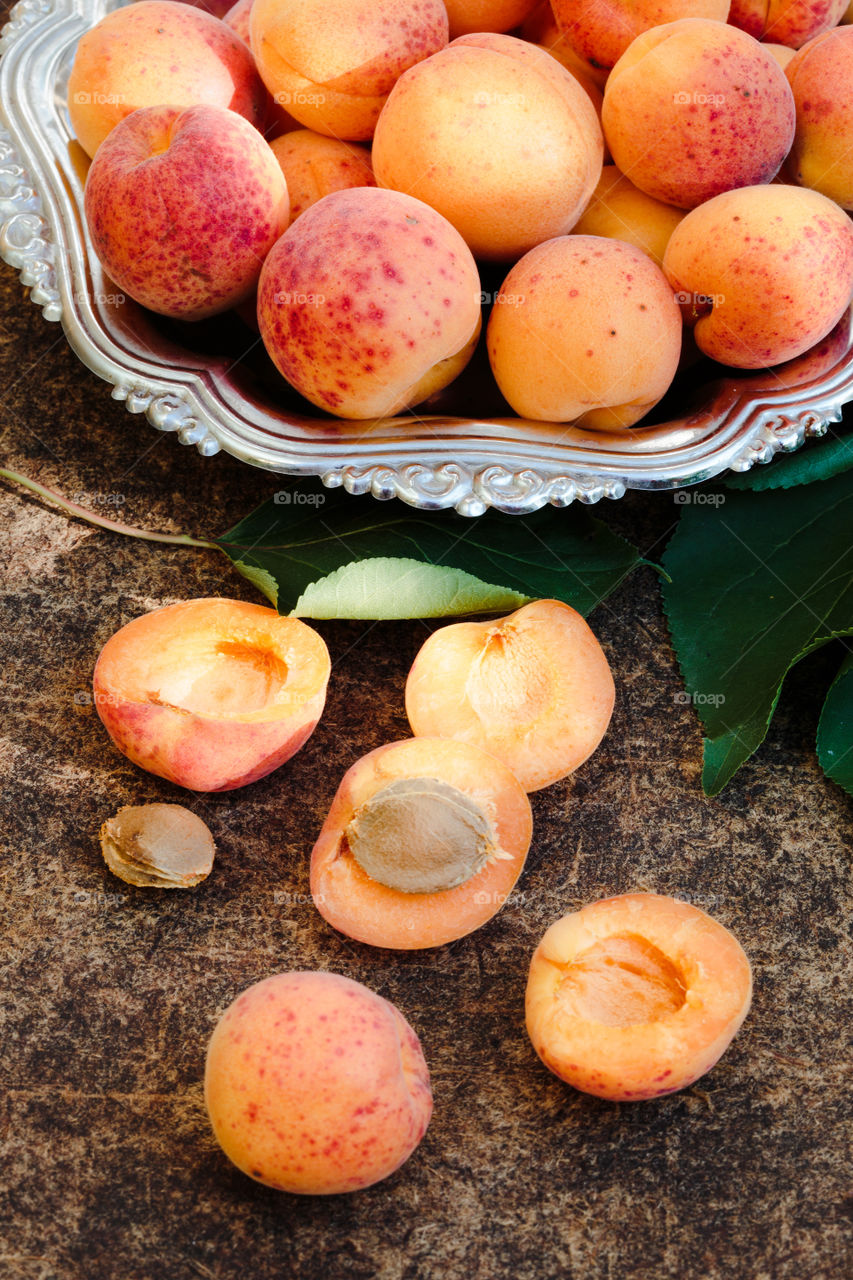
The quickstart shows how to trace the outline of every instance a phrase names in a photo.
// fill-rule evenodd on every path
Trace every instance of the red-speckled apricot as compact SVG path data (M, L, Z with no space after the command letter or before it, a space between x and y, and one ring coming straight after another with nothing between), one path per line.
M175 107L205 104L233 110L260 127L265 117L266 94L249 49L228 26L205 11L174 0L144 0L106 14L78 43L68 85L68 106L73 131L86 152L92 156L116 124L138 108L168 104Z
M602 118L605 135L614 162L637 187L660 200L690 209L725 190L772 180L782 164L794 136L794 103L790 87L776 58L751 37L725 23L701 19L684 19L656 27L635 39L611 71L605 91Z
M407 0L254 0L250 15L250 43L260 73L275 101L304 125L326 135L351 140L369 140L389 92L402 73L448 44L448 17L442 0L421 0L414 6Z
M330 138L307 129L297 129L273 140L270 145L282 169L289 194L291 223L308 208L330 193L355 187L376 186L371 164L370 153L366 147Z
M684 18L699 18L725 22L729 12L730 0L551 0L556 25L570 46L588 67L610 69L635 38L649 29Z
M803 353L829 333L850 304L853 287L853 223L835 203L819 193L804 188L775 184L744 188L722 194L689 213L672 234L664 256L664 270L675 292L697 301L694 335L699 348L718 362L741 368L759 368L788 360Z
M405 694L407 715L415 735L443 735L476 745L500 758L528 791L535 791L565 776L581 765L598 746L609 724L615 699L614 683L606 656L588 624L578 612L558 600L533 601L503 619L450 624L435 631L420 649L408 677Z
M834 27L841 21L847 6L847 0L731 0L728 22L760 40L770 41L797 49L816 36Z
M462 238L445 218L420 201L398 192L362 187L332 193L304 212L280 239L264 264L258 291L258 320L264 343L283 376L306 397L325 412L356 419L390 417L447 385L467 363L475 347L481 321L479 277L474 259Z
M407 72L394 87L377 125L373 148L373 168L380 186L411 193L437 209L456 227L478 258L510 262L541 241L568 231L591 196L601 171L603 148L601 129L594 107L578 81L543 49L506 35L482 33L458 38L445 50Z
M261 134L242 117L221 107L199 106L185 109L163 106L140 109L119 123L100 148L89 170L85 190L85 213L94 249L111 280L139 303L161 314L193 321L225 311L251 295L257 283L264 258L289 223L289 200L280 166Z
M204 1085L205 1100L214 1133L226 1155L247 1175L275 1189L300 1194L324 1195L361 1190L394 1173L412 1154L426 1131L432 1113L432 1095L427 1065L416 1033L395 1005L354 980L328 972L292 971L272 976L244 990L225 1011L213 1032L207 1051Z
M335 929L364 943L395 949L414 949L444 945L477 929L500 910L523 868L532 835L532 810L522 785L501 761L474 745L448 739L419 737L391 743L370 752L351 767L342 780L313 851L311 862L311 891L318 910Z
M819 191L846 209L853 210L853 70L853 28L845 26L818 36L795 53L785 69L796 103L796 129L794 141L785 166L786 175L799 185Z
M502 393L520 416L540 421L571 422L597 430L617 430L634 425L658 402L673 381L681 352L682 324L678 306L660 268L641 250L622 241L587 235L569 235L548 241L527 253L506 277L491 314L487 331L489 361Z
M735 936L699 908L663 895L634 893L595 902L553 924L541 940L531 962L526 995L526 1024L535 1051L552 1072L579 1090L618 1102L646 1100L688 1087L714 1066L738 1031L751 1005L752 981L750 964Z

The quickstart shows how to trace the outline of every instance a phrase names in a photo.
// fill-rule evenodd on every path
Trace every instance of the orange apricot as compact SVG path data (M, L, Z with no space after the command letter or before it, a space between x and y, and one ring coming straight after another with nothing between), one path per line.
M476 745L502 760L528 792L538 790L568 775L583 763L600 743L610 720L616 695L612 676L604 651L581 614L558 600L539 600L527 604L504 619L451 624L434 632L418 653L407 680L405 695L407 716L415 736L443 736Z
M483 32L508 32L526 20L539 0L444 0L448 15L451 39L464 34Z
M99 715L117 749L137 765L176 784L197 791L226 791L262 778L290 758L307 741L322 713L330 667L328 649L319 634L298 619L279 615L274 609L234 600L211 598L179 602L134 618L111 637L101 651L94 673L94 701Z
M294 222L301 213L331 192L358 187L373 187L377 186L372 169L369 150L365 147L325 136L308 129L296 129L272 140L270 146L281 167L285 179L290 200L290 223Z
M621 240L643 250L658 266L662 266L664 252L672 232L685 215L685 211L656 199L637 188L615 165L605 165L592 199L573 229L573 234L592 235Z
M537 1054L552 1072L579 1090L614 1101L644 1100L684 1089L712 1068L734 1038L751 1006L752 980L749 960L731 932L694 905L658 894L631 893L593 903L559 920L548 929L532 957L526 995L526 1027Z
M393 742L374 750L355 763L343 777L312 853L310 879L312 896L320 913L336 930L365 943L401 950L440 946L476 930L501 908L523 868L532 835L532 811L523 787L502 762L474 745L446 739L420 737Z

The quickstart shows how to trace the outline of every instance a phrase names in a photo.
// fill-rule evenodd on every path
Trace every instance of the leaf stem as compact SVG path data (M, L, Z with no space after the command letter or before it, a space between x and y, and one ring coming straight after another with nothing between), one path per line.
M146 541L219 550L218 546L211 542L197 539L185 534L168 534L149 531L98 515L58 493L17 472L0 467L0 477L28 489L71 515L88 523L112 532Z

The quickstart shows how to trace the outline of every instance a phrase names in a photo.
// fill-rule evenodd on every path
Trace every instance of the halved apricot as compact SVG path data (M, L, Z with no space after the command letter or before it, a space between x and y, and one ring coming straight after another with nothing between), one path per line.
M413 738L390 743L365 755L349 769L342 780L312 853L310 883L315 906L334 928L362 942L397 950L438 946L472 932L501 909L523 867L532 836L532 813L525 790L504 764L476 746L440 738Z
M422 646L409 673L405 696L407 716L415 736L446 736L477 745L501 759L529 791L538 790L572 773L598 746L609 724L615 699L614 682L604 651L583 617L571 607L557 600L532 601L504 619L451 624L435 632Z
M97 711L116 747L138 766L194 791L218 791L236 788L261 778L290 758L309 738L323 710L330 667L329 653L320 635L298 619L280 616L275 610L235 600L212 598L180 602L137 617L113 635L101 651L94 673L94 698Z
M644 1100L686 1088L715 1065L741 1026L751 1004L752 980L749 960L731 932L695 906L660 894L633 893L594 902L556 922L547 930L532 958L526 994L526 1026L536 1052L551 1071L579 1090L614 1101Z

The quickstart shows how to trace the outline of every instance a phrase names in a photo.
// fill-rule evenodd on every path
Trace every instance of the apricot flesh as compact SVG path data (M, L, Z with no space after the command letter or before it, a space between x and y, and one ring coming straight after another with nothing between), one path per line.
M526 995L526 1026L536 1052L551 1071L577 1089L613 1101L643 1100L685 1089L713 1067L737 1033L749 1009L752 991L751 967L742 947L728 929L694 906L663 895L636 893L594 902L552 924L540 942L531 962Z
M468 934L491 918L504 903L523 868L532 835L531 808L523 787L502 762L476 746L447 739L422 737L390 743L369 753L353 765L343 777L312 853L310 879L312 896L320 913L334 928L362 942L394 949L415 949L442 945ZM409 808L410 824L401 821L386 842L379 865L383 880L370 875L356 857L350 844L353 828L376 801L385 798L407 780L420 780L423 789L440 790L472 803L474 836L470 842L458 840L458 824L451 829L446 858L442 858L442 844L449 832L445 823L430 826L422 808ZM442 864L450 869L449 888L418 890L433 884ZM395 841L399 849L393 875L384 875L393 858ZM471 874L460 881L459 869L466 865ZM478 843L484 832L481 820L485 820L485 847ZM419 846L413 860L411 846Z
M198 791L228 790L259 779L289 759L308 740L322 712L330 669L329 653L320 635L298 619L280 616L273 609L228 599L199 599L170 605L133 619L111 637L101 651L94 673L94 700L99 715L116 747L133 763L176 784Z
M405 694L407 715L415 737L440 735L475 745L502 760L528 792L538 790L570 774L597 748L609 724L615 699L614 682L606 656L586 621L573 608L557 600L542 600L526 605L502 620L451 624L436 631L422 646L408 676Z
M208 1044L204 1085L205 1101L215 1136L229 1159L247 1175L272 1188L298 1194L329 1195L362 1189L394 1173L413 1152L426 1131L432 1112L432 1096L427 1065L417 1035L397 1007L357 981L329 972L291 971L270 977L244 990L224 1012Z

